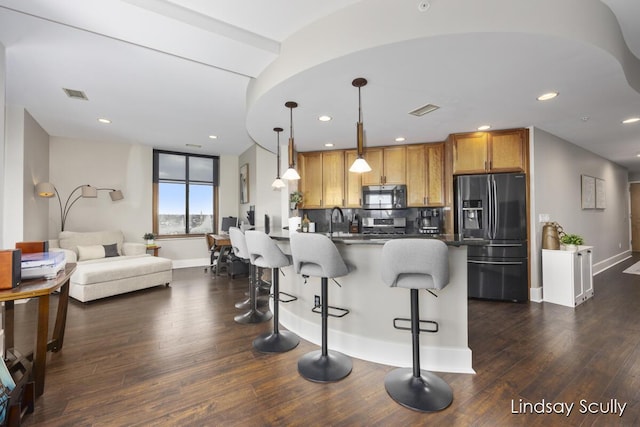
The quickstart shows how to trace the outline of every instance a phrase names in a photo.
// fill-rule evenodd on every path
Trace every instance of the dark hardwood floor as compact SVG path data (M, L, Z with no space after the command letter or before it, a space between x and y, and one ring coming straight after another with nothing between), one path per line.
M430 414L418 413L396 404L384 390L384 375L392 368L355 359L352 373L345 380L330 384L315 384L298 376L296 359L317 346L304 341L291 352L273 355L259 354L251 348L254 337L272 327L270 323L246 325L234 323L235 302L241 300L246 289L246 278L213 277L201 268L175 270L173 284L86 304L71 301L63 351L49 355L44 395L37 400L35 412L25 417L23 426L137 426L164 425L189 426L372 426L455 425L463 426L556 425L602 426L607 425L640 425L640 276L623 274L622 270L640 259L638 255L595 277L595 297L576 309L545 303L519 304L471 300L469 307L469 332L475 375L444 373L439 374L453 387L454 401L447 410ZM17 348L31 347L36 304L32 302L16 305ZM571 414L518 414L520 402L574 404ZM626 406L623 417L605 412L612 398ZM583 414L582 402L598 404L596 414Z

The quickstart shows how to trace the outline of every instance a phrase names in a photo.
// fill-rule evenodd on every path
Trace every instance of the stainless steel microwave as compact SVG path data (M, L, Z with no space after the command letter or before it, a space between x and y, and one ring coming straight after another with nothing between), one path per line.
M363 209L402 209L406 208L406 185L378 185L374 186L362 186L363 198Z

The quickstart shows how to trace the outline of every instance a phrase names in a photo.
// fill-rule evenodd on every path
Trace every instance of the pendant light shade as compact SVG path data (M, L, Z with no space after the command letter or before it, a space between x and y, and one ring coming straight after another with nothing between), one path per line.
M358 111L357 134L357 158L351 166L349 170L350 172L361 173L368 172L372 170L364 158L363 155L364 133L362 119L361 96L361 88L367 84L367 80L363 78L357 78L352 81L352 85L358 88Z
M272 188L275 190L279 190L285 187L285 183L283 181L280 177L280 148L279 135L283 130L283 128L277 127L273 129L277 134L277 174L276 178L272 184Z
M297 108L298 104L292 101L285 102L285 107L290 108L290 134L288 146L288 162L289 168L285 172L282 177L283 179L288 180L299 180L300 178L299 173L295 170L294 151L294 144L293 123L292 112L294 108Z

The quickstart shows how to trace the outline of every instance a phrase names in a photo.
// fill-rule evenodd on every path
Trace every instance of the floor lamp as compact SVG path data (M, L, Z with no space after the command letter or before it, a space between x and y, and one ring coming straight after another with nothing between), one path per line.
M52 183L46 182L36 184L36 194L40 197L47 198L51 198L55 196L58 200L59 204L61 220L61 231L64 231L67 217L72 206L81 198L97 198L97 191L108 191L112 201L122 200L124 197L121 190L118 190L110 188L99 188L88 185L81 185L73 189L66 200L64 207L57 189ZM76 194L79 190L80 194Z

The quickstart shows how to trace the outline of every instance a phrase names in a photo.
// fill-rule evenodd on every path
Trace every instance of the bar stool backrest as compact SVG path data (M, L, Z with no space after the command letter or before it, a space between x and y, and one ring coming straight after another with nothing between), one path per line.
M271 239L265 232L256 230L246 230L245 237L251 263L259 267L270 268L279 268L291 265L291 261L289 257L283 253L274 240Z
M229 227L229 235L233 251L236 256L243 259L249 260L250 258L249 252L248 250L244 233L239 228L235 227Z
M444 242L434 239L403 239L387 241L382 250L382 278L385 284L391 287L399 287L413 289L443 289L449 282L449 272L448 249Z
M349 269L345 263L334 243L326 236L320 234L308 233L297 233L290 233L290 244L295 272L306 276L332 278L345 276L349 273Z

